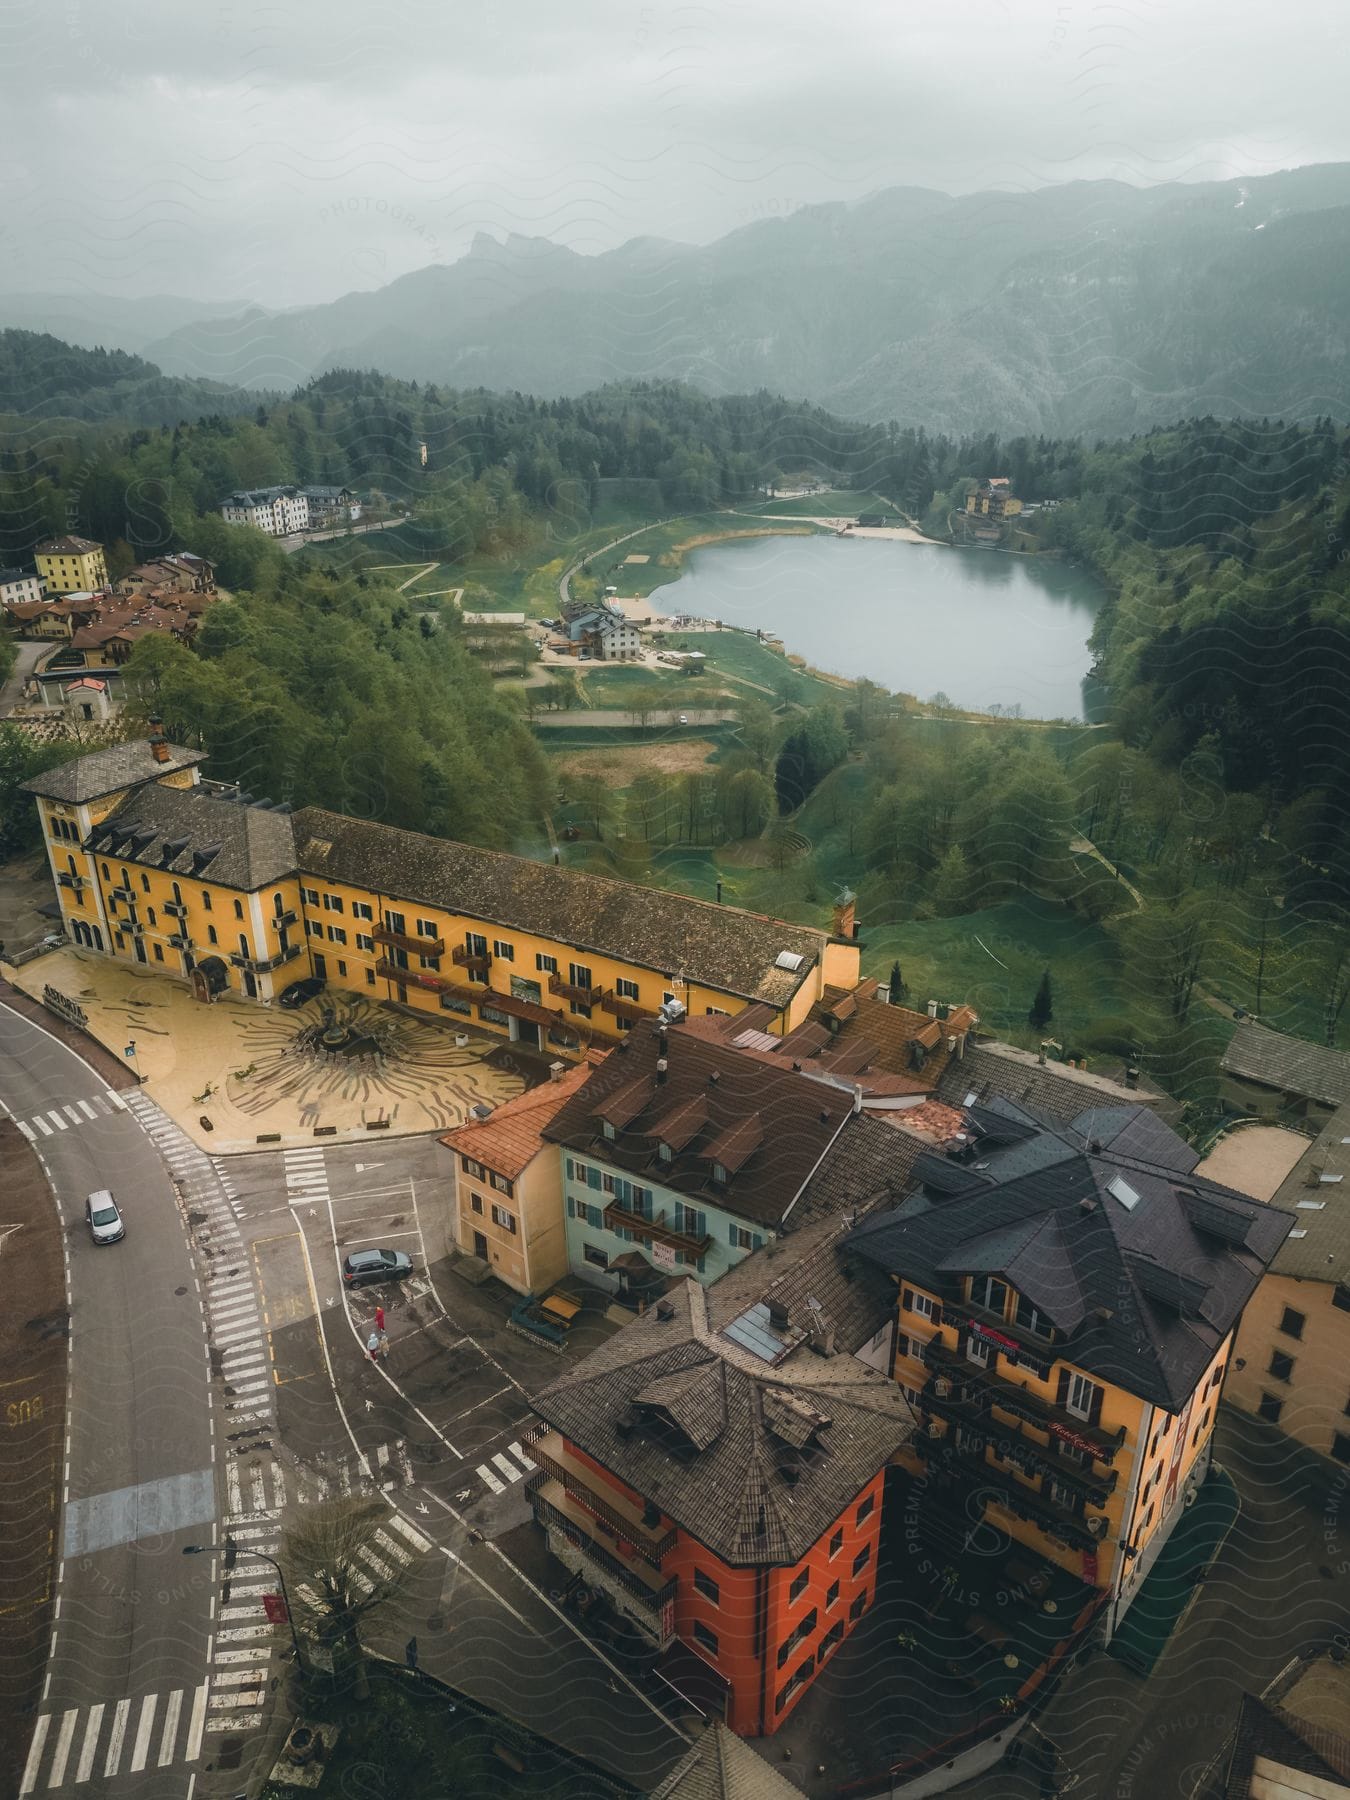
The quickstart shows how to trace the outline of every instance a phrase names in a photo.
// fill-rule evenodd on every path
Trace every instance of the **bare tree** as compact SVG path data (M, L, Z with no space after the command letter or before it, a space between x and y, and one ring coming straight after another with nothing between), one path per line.
M392 1564L378 1553L376 1534L387 1518L386 1503L373 1497L346 1497L307 1508L283 1532L280 1561L285 1572L290 1601L307 1630L334 1654L334 1671L350 1678L356 1698L368 1696L368 1682L360 1634L364 1621L403 1592L408 1564Z

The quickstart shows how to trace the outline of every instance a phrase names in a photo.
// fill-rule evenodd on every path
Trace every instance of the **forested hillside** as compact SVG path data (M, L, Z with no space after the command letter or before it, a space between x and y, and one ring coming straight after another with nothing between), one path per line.
M167 377L154 365L120 350L77 348L50 335L12 329L0 331L0 413L41 420L115 420L154 426L173 423L208 410L224 412L253 411L259 397L213 381Z

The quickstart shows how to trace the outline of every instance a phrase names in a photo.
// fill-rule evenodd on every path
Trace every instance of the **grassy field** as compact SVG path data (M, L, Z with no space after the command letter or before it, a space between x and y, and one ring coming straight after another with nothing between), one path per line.
M772 705L784 700L807 707L828 700L843 704L848 698L848 690L792 666L785 657L749 635L738 631L708 632L680 632L670 634L671 646L703 651L709 664L704 680L728 680L742 684L746 690Z
M767 517L815 516L820 517L856 517L865 513L880 513L890 515L898 525L905 523L906 517L891 500L869 492L853 490L829 490L816 495L746 504L741 510L759 513Z

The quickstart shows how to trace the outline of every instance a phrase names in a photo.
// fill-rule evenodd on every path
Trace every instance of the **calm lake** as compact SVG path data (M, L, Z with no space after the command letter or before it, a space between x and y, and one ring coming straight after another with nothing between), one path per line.
M868 678L926 701L940 691L966 709L1020 708L1025 718L1102 718L1106 700L1098 684L1085 681L1092 661L1086 642L1105 594L1088 574L1060 563L991 551L881 540L814 537L767 537L700 549L690 554L684 575L651 596L658 610L773 631L789 649L823 671Z

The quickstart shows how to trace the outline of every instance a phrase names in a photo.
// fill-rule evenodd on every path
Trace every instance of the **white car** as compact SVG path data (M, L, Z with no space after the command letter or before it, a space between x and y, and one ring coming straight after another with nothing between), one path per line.
M112 1193L107 1190L97 1190L88 1196L86 1202L86 1217L94 1243L98 1245L111 1244L121 1240L125 1234L124 1220Z
M689 723L689 719L687 714L681 713L678 717L678 724L682 726L687 726Z

